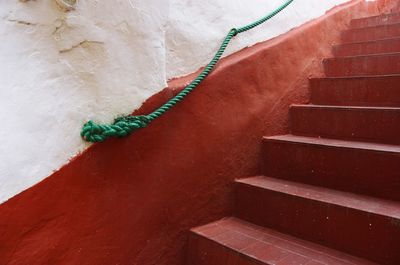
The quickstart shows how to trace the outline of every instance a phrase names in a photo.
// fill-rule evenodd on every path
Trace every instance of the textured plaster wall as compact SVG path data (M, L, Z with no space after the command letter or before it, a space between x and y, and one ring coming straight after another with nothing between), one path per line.
M228 29L249 23L280 5L284 0L145 0L80 0L75 10L68 12L62 11L53 0L34 0L26 1L9 0L0 2L0 118L2 126L0 133L0 203L40 181L65 164L75 155L87 147L78 135L82 124L89 119L110 123L118 114L131 112L142 104L145 100L165 87L167 79L193 72L209 61ZM272 38L321 15L334 6L347 0L296 0L289 8L268 23L248 33L244 33L235 39L227 54L237 51L244 47Z

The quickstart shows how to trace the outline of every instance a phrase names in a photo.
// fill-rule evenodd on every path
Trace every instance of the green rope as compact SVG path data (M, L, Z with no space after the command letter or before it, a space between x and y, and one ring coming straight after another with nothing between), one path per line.
M81 135L84 140L91 142L101 142L110 137L123 137L128 135L138 129L146 127L151 122L162 115L183 99L199 85L212 71L222 56L227 46L233 37L240 33L247 31L262 24L276 15L295 0L288 0L278 8L266 16L250 24L240 28L235 28L231 29L223 41L219 49L212 60L194 80L180 92L166 103L148 115L138 116L129 115L117 118L112 124L97 124L92 121L87 122L82 128Z

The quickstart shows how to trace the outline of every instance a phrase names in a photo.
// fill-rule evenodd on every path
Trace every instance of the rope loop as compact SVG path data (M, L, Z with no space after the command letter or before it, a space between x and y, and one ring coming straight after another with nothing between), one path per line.
M233 36L239 35L237 34L239 33L238 30L236 28L232 28L230 31L230 34L231 32Z

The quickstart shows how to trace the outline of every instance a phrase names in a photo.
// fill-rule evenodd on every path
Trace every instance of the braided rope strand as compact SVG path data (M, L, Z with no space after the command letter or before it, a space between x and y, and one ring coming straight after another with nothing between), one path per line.
M92 142L102 142L108 138L113 137L124 137L137 130L145 127L154 120L161 116L186 97L190 93L212 72L222 56L232 38L237 35L252 29L264 23L279 13L292 3L295 0L287 0L286 2L266 16L254 22L243 27L231 29L223 41L220 47L213 58L197 77L179 93L153 112L147 115L136 116L128 115L116 118L112 124L98 124L92 121L85 123L81 131L81 136L85 141Z

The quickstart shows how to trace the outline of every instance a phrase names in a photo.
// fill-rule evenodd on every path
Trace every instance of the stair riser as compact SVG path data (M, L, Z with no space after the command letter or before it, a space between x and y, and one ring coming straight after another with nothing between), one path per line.
M316 201L243 184L237 184L236 191L236 197L235 214L242 219L300 237L360 256L365 257L381 264L400 264L400 253L398 249L400 242L400 226L397 220L341 206Z
M387 24L397 23L400 22L400 14L391 14L389 15L385 15L376 17L359 19L352 20L350 24L351 27L354 28L370 27L375 26Z
M292 134L312 136L319 136L327 138L357 140L368 142L372 142L392 144L400 144L400 110L381 110L371 109L367 110L357 109L342 109L314 107L297 107L293 106L290 110L290 118Z
M253 259L247 256L242 255L236 251L232 249L230 249L211 240L193 233L190 233L189 238L188 248L187 255L187 264L194 265L222 265L220 264L229 265L267 265L268 263L261 262Z
M263 144L263 159L262 163L264 175L276 177L319 186L385 198L400 200L400 155L396 153L375 151L340 147L333 147L320 145L279 141L269 140L264 139Z
M396 74L400 73L400 54L394 54L392 55L364 56L356 57L345 57L325 59L323 62L325 73L327 77L353 76L374 75Z
M389 53L400 52L400 38L396 39L381 41L374 42L356 43L352 44L338 45L333 47L333 52L335 56L346 56L363 55L370 54Z
M356 29L352 29L342 32L341 38L343 43L359 42L384 39L391 38L395 38L400 36L400 24L392 24L394 25L389 25L373 27L364 28Z
M375 106L400 107L400 91L399 87L400 81L400 76L398 77L361 78L349 79L310 79L311 95L311 101L313 104L346 106L346 105L355 106Z

